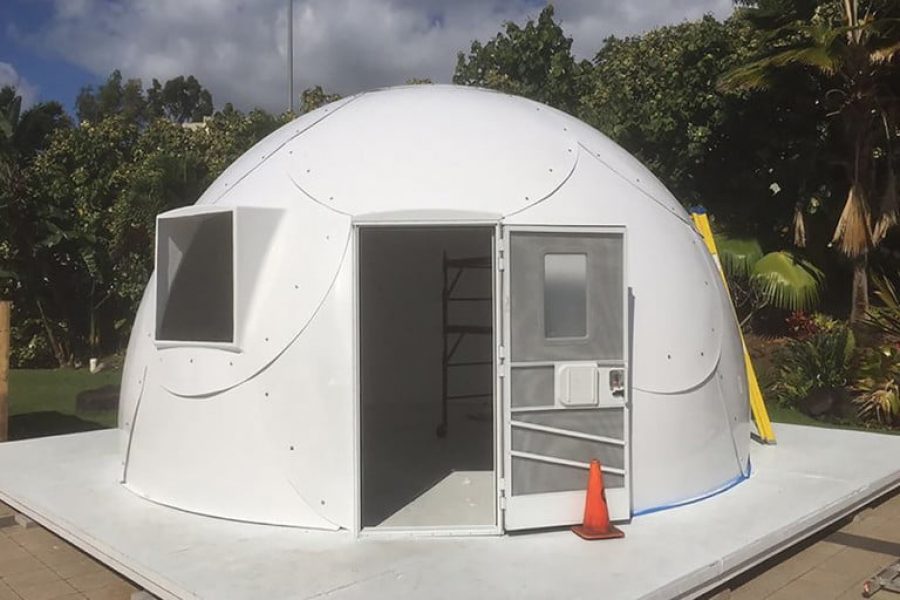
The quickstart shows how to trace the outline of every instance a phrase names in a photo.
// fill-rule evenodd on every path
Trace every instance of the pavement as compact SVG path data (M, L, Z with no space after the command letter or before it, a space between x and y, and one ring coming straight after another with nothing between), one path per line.
M881 569L900 559L900 492L895 492L812 538L774 557L706 596L711 600L857 600L862 597L862 584ZM876 600L900 600L900 594L882 590L871 597Z
M14 520L15 513L8 507L0 502L0 600L129 600L139 588L66 542L43 528L31 523L25 528Z
M855 600L861 598L862 583L879 570L900 558L900 491L872 505L805 542L776 556L704 597L713 600ZM0 600L129 600L140 588L43 528L32 523L25 528L14 520L15 512L0 502ZM872 597L877 600L900 600L900 595L881 590Z

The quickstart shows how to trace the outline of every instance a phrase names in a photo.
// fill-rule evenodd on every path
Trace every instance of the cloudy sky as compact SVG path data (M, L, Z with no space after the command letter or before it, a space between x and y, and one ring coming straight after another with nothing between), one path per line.
M164 80L180 74L193 74L212 91L217 107L229 100L241 109L259 106L276 111L286 106L286 29L288 0L2 0L0 8L0 85L13 82L22 92L25 103L56 98L71 107L80 86L101 82L116 67L127 77ZM472 39L487 40L508 20L519 22L538 15L545 2L535 0L294 0L295 84L297 92L314 84L345 94L369 88L398 84L415 77L447 82L451 78L457 51L468 49ZM637 33L662 24L676 23L710 13L721 18L731 13L731 0L558 0L553 3L567 33L574 38L576 55L590 58L606 36Z

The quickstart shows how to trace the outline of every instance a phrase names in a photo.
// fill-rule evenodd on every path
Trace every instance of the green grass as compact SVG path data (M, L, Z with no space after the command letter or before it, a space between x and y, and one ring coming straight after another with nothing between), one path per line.
M824 427L833 427L834 425L811 417L795 409L781 406L775 403L771 403L766 405L770 418L773 422Z
M19 439L112 427L116 425L117 410L81 411L76 410L76 397L79 392L98 388L108 385L119 385L121 378L121 370L113 370L92 374L86 369L12 369L9 376L10 439Z

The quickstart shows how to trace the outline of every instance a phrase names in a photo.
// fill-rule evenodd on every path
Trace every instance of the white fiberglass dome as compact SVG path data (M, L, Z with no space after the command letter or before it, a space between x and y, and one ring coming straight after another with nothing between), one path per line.
M421 225L417 239L389 260L410 260L443 243L444 266L457 241L444 241L456 227L484 237L483 254L505 251L501 239L519 227L565 233L608 227L624 232L625 354L617 365L627 368L627 407L621 468L609 472L625 479L627 513L634 514L703 497L749 475L749 409L741 344L731 304L713 262L683 207L648 170L605 136L569 115L525 99L473 88L425 85L375 91L343 99L299 118L265 138L229 167L193 206L159 216L156 270L141 304L128 347L120 410L124 486L149 499L187 511L247 521L327 529L360 528L360 503L368 449L359 399L375 376L360 366L369 344L380 361L399 356L413 343L426 344L428 326L379 350L377 341L360 342L360 313L392 280L385 271L364 291L361 271L375 259L360 248L360 227L393 231ZM495 277L486 279L487 296L498 298L489 352L499 359L485 376L496 403L487 427L494 442L485 443L492 496L502 496L516 458L544 460L530 452L509 451L509 387L504 385L503 326L503 285L502 258L494 260ZM440 393L440 359L425 365L433 344L407 356L385 385L406 386L392 400ZM573 469L583 462L574 445L550 445L548 464ZM436 332L440 330L440 293L437 300L410 304L432 307ZM598 432L581 431L566 440L603 442ZM522 426L535 435L559 433L558 427ZM503 517L494 517L493 526L503 531ZM479 419L460 417L467 428ZM498 515L506 504L492 501Z

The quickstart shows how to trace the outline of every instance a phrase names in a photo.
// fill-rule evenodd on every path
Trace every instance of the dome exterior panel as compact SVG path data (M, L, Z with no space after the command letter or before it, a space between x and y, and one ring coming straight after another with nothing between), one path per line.
M603 134L581 121L557 109L545 107L547 111L563 123L567 131L571 131L586 150L624 180L633 185L646 196L686 223L691 224L690 215L659 179L642 163Z
M267 252L245 270L253 276L253 282L237 281L238 293L248 293L245 310L239 312L237 327L240 333L237 352L223 352L217 348L198 346L167 347L160 350L161 384L172 393L184 396L202 396L233 387L250 378L272 361L297 337L321 305L346 254L350 233L350 219L305 197L279 171L276 160L265 168L248 176L220 206L240 205L283 209L274 238L270 240L251 240L252 244L267 245ZM201 379L195 376L199 369L205 374Z
M351 109L323 121L294 139L285 147L296 158L290 162L289 177L311 196L341 212L354 215L376 212L447 209L508 214L549 195L572 173L576 160L577 144L554 119L534 119L535 108L525 103L511 103L501 94L424 85L425 89L406 88L367 94L355 101ZM510 153L509 148L529 148L528 152Z
M355 96L336 101L304 115L281 127L260 141L226 168L222 173L199 198L197 204L215 204L220 202L250 173L261 166L278 153L281 148L292 139L300 135L354 100Z
M263 390L262 415L268 437L276 446L277 453L284 459L286 476L292 487L322 518L349 529L353 521L353 406L345 400L353 395L353 381L346 375L353 372L353 323L345 317L352 308L353 286L353 266L345 260L333 288L308 328L286 350L282 356L259 375L259 388Z
M633 393L633 430L632 467L635 479L633 488L635 513L681 503L701 497L742 475L742 466L739 462L735 443L722 400L722 391L717 377L711 376L703 385L687 393L676 396L651 393L636 389Z
M152 501L192 512L260 523L281 524L322 529L337 529L336 525L325 520L297 494L286 478L264 425L259 400L263 395L253 381L239 388L223 392L210 399L186 399L169 394L150 378L134 427L125 484L130 490ZM149 433L164 429L164 436Z
M150 299L155 292L155 284L152 277L150 282L145 289L134 320L126 351L126 359L123 369L117 418L119 428L129 430L145 381L145 371L149 365L152 355L151 339L153 328L151 316L152 303Z
M738 325L738 321L728 293L719 278L717 282L720 287L720 298L723 313L726 317L723 324L722 353L717 369L722 391L722 401L731 419L732 436L734 440L749 440L751 433L751 414L749 402L749 387L744 358L744 345ZM749 475L750 444L736 443L739 460L744 475ZM712 257L708 262L712 263Z
M740 338L730 301L715 266L683 207L645 167L603 135L570 116L528 100L482 90L444 86L415 86L366 93L323 107L279 129L227 168L197 204L215 210L281 211L277 227L265 236L267 216L257 220L256 244L237 260L259 265L248 279L250 289L238 291L239 335L233 348L196 344L160 344L155 341L156 273L147 288L129 341L119 426L131 433L126 485L137 493L170 506L226 518L324 529L353 528L359 493L355 460L356 440L356 251L353 222L486 224L555 227L626 227L627 283L633 291L630 379L633 509L642 510L697 498L746 474L750 421Z

